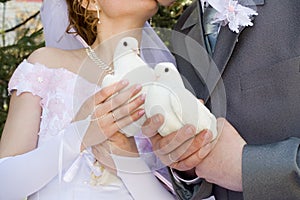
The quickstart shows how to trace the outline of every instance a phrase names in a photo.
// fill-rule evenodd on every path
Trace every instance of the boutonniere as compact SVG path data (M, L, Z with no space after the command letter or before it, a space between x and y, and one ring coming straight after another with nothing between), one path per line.
M210 4L213 8L217 10L213 23L219 22L224 26L228 24L229 29L234 32L239 33L239 29L240 27L253 26L252 20L252 16L255 16L259 14L253 9L239 4L238 0L206 0L206 2Z

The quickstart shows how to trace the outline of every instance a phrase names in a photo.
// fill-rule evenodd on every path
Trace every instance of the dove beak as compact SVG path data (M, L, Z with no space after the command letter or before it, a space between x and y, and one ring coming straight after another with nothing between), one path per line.
M133 49L134 53L135 53L139 56L140 56L140 52L139 49Z
M160 77L160 74L156 72L155 73L155 77L157 81Z

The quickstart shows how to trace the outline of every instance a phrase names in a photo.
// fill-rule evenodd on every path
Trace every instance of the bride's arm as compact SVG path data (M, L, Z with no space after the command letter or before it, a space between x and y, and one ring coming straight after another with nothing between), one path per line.
M40 120L40 115L41 111L40 104L40 97L32 95L31 93L23 93L17 97L14 91L11 98L10 109L3 133L0 145L0 183L1 187L0 194L0 199L21 199L37 191L50 181L54 177L59 173L59 157L63 158L61 169L70 165L80 152L81 138L85 132L89 124L89 120L85 120L73 123L52 139L40 147L36 149Z
M80 150L103 142L114 135L118 130L141 117L139 110L132 112L136 109L143 103L141 96L126 104L130 98L140 92L141 87L132 86L126 91L119 93L122 89L128 86L128 81L121 81L104 88L96 93L85 102L78 113L76 120L50 140L37 148L36 148L38 128L40 124L40 115L41 109L39 106L40 98L35 96L31 93L22 92L18 97L13 91L11 102L10 109L0 146L0 153L2 160L0 160L0 183L1 187L0 194L0 199L21 199L37 191L41 188L57 175L59 171L69 166L72 162L79 154ZM113 105L117 108L121 106L131 114L126 114L120 113L120 123L111 122L111 124L106 121L112 117L111 110ZM97 119L91 121L89 116L91 113L89 108L93 108L97 108L93 114L93 119ZM15 146L13 141L18 141L20 135L22 135L21 140ZM37 112L32 115L27 114L29 112ZM107 101L106 100L113 95L114 97Z
M8 114L0 143L0 158L4 157L13 156L25 153L30 151L36 148L37 144L41 113L42 109L41 110L40 102L41 98L39 96L35 96L30 93L23 93L17 97L16 92L13 92L11 96L9 113Z

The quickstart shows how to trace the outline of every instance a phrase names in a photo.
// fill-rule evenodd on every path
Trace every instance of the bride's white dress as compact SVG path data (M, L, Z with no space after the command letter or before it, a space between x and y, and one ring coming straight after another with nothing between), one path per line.
M29 92L42 98L40 102L42 108L42 112L38 144L38 148L48 144L54 138L64 133L70 124L72 119L77 112L81 104L90 96L94 93L99 90L99 87L89 82L77 75L63 68L51 69L39 64L30 64L25 59L18 67L12 77L9 84L9 91L16 90L18 96L24 92ZM29 199L52 199L116 199L133 199L122 182L123 181L117 181L108 185L97 185L93 184L91 168L87 161L88 157L93 163L93 159L90 154L87 158L83 158L76 164L80 167L77 172L72 174L74 179L70 182L66 182L62 179L66 171L62 166L61 172L58 166L57 170L58 174L52 177L50 176L40 183L45 185L41 189L30 196ZM35 162L34 165L44 165L38 161L32 159L27 162ZM40 174L32 174L32 179L27 182L35 181L35 177ZM77 135L77 131L68 130L69 134ZM59 166L59 159L67 159L58 157L57 163ZM70 163L64 166L69 167ZM47 179L51 179L48 184ZM47 169L44 169L46 174ZM44 156L47 157L46 153Z
M112 155L118 170L118 176L109 176L110 178L103 181L102 177L107 174L107 170L101 170L93 165L95 160L92 153L80 153L80 147L83 136L90 122L89 116L86 120L75 122L71 122L80 107L85 100L100 89L98 86L89 82L78 75L63 68L49 68L38 63L32 64L24 60L16 69L9 83L9 92L15 91L19 95L26 92L40 97L40 104L42 108L40 128L38 142L38 147L34 150L21 155L0 159L0 182L1 188L0 195L0 199L23 199L28 196L28 200L56 200L87 199L91 200L96 199L120 199L124 200L131 199L160 199L165 200L174 198L159 182L154 176L148 164L153 165L156 170L159 169L156 164L157 160L148 155L144 156L147 160L140 158L128 158ZM140 142L141 148L147 148L147 143ZM99 178L95 177L96 171Z
M27 92L40 97L40 104L42 108L40 129L37 149L22 155L0 159L0 199L24 199L27 195L29 200L69 200L74 199L87 200L122 199L165 200L174 198L154 177L143 159L138 158L130 161L133 173L137 169L147 170L147 173L139 174L118 173L119 179L115 179L108 184L96 184L92 174L93 168L89 163L93 163L94 159L91 153L80 157L80 148L81 140L89 123L89 119L78 122L70 122L80 107L85 100L100 89L98 86L89 82L78 75L63 68L51 68L37 63L32 64L24 60L15 71L9 83L9 91L16 90L17 95ZM76 48L84 46L73 37L64 33L67 20L65 15L61 16L66 7L64 1L58 0L46 0L47 5L55 8L41 10L45 28L45 36L49 46ZM147 56L151 51L142 51L142 55L145 59L149 58L152 63L157 63L163 61L170 61L174 63L174 59L152 29L148 27L143 34L142 46L154 50L156 56ZM147 153L144 157L151 169L158 169L162 167L161 163ZM139 149L147 148L141 140ZM53 26L57 34L52 34ZM78 170L69 170L78 167ZM129 163L125 160L125 164Z

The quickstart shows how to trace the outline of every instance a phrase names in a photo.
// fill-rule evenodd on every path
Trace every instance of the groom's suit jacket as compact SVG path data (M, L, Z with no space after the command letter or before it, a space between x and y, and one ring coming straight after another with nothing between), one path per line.
M200 199L213 194L217 200L267 200L300 199L300 115L300 0L253 0L256 5L258 16L254 17L252 27L242 28L238 34L229 30L228 26L222 27L219 33L215 51L212 56L213 63L202 52L205 47L205 40L203 32L202 11L200 2L196 1L185 10L174 29L173 40L173 47L177 62L178 69L186 81L186 86L200 98L204 99L217 116L224 116L237 130L247 143L243 151L242 169L243 193L231 191L216 185L209 184L203 180L200 184L188 185L174 181L175 189L181 199Z

